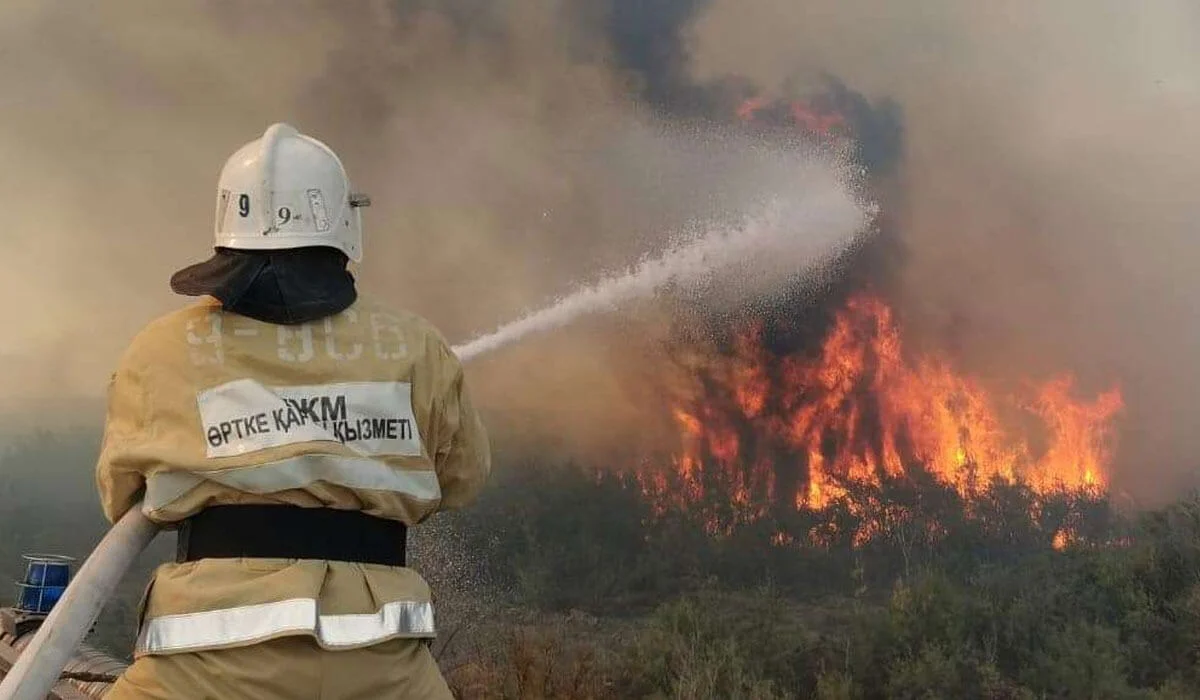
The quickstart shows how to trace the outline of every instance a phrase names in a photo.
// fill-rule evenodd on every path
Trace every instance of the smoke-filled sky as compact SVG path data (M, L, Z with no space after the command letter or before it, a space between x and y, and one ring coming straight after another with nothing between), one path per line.
M726 0L657 2L557 0L344 3L309 0L80 3L10 0L0 7L0 168L4 207L0 290L9 301L0 347L5 409L75 400L83 422L99 421L97 398L122 347L147 320L184 302L166 287L173 270L210 253L215 179L227 155L281 119L328 142L342 156L356 185L370 194L363 289L429 317L454 341L463 340L665 243L665 232L695 217L717 215L758 195L778 166L754 149L697 135L692 126L662 124L660 103L685 99L686 87L731 75L745 76L767 92L832 73L872 98L892 97L904 111L904 156L899 217L909 256L902 270L901 311L922 340L953 348L980 373L1007 377L1074 369L1090 391L1119 381L1127 396L1120 482L1145 495L1167 492L1200 447L1191 417L1200 386L1200 304L1192 230L1200 210L1191 183L1200 182L1200 9L1185 0L1079 0L967 3L950 0ZM659 309L643 304L632 322L601 318L473 367L480 399L508 430L559 438L546 448L569 453L632 444Z
M1200 201L1191 192L1200 175L1200 19L1200 5L1183 1L1136 3L1098 1L961 3L952 1L799 3L788 0L759 0L755 2L719 2L696 22L692 69L699 75L743 74L767 86L816 68L829 69L859 90L893 96L904 108L906 132L904 237L911 253L904 269L905 308L911 325L919 323L944 345L949 339L975 368L997 374L1074 369L1090 389L1119 381L1126 394L1120 482L1147 497L1170 492L1175 478L1195 469L1200 440L1192 421L1200 377L1194 358L1200 353L1200 258L1196 246Z

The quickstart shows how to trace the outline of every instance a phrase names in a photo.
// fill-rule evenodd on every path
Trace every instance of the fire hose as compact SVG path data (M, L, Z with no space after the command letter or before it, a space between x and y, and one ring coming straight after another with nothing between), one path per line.
M12 668L0 683L0 700L44 700L60 677L62 671L93 625L118 584L136 558L149 544L159 532L159 526L143 515L140 501L126 513L108 532L88 557Z

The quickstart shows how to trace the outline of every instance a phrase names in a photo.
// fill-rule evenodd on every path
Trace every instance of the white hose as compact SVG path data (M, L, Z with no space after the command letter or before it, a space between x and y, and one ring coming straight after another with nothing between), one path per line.
M118 584L136 558L149 544L159 532L159 527L143 515L140 501L114 525L88 557L0 685L0 700L45 700L67 663L76 652Z

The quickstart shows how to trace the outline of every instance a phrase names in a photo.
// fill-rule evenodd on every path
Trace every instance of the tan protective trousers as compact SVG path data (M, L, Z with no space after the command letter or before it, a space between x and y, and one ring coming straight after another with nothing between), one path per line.
M246 647L159 656L147 656L137 659L115 683L105 696L106 700L273 700L277 699L332 700L454 700L426 643L411 639L393 640L365 648L342 651L322 650L310 636L290 636Z

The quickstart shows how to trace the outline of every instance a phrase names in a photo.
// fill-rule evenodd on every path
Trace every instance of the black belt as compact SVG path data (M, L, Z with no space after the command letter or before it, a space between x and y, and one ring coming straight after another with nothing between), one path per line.
M267 558L308 559L406 566L407 527L401 522L379 518L356 511L325 508L307 508L288 505L224 505L208 507L183 522L178 532L176 561L180 563L207 558Z

